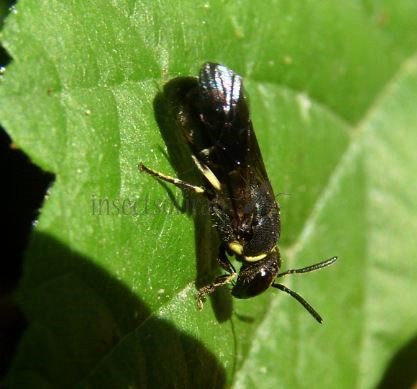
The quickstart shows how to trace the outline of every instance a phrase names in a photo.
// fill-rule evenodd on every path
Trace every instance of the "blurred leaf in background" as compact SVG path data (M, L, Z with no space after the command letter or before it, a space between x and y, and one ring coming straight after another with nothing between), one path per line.
M242 1L154 2L127 0L71 2L20 0L7 19L1 41L12 59L0 82L0 122L15 142L41 169L55 174L55 181L46 198L26 253L23 278L16 294L29 323L19 345L6 381L10 386L181 387L373 387L394 382L407 386L416 381L414 366L397 361L417 360L414 347L417 331L415 243L417 202L414 174L417 169L417 113L414 107L417 96L417 26L412 19L417 13L416 1L270 1L256 4ZM287 279L293 289L305 296L326 320L320 327L291 298L272 290L256 299L237 301L224 292L208 301L202 313L195 310L195 282L216 252L216 240L207 217L192 217L175 206L182 196L136 171L140 160L165 173L195 176L189 171L176 171L173 155L182 148L173 135L165 134L162 123L170 120L157 98L166 83L176 77L194 76L205 60L223 63L243 76L250 100L254 125L272 183L281 203L283 267L301 267L336 254L341 259L335 266L317 274Z

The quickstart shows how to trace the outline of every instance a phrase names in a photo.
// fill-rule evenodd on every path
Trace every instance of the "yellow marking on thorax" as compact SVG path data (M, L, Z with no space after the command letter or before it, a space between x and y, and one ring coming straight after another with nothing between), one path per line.
M270 251L269 253L263 253L256 256L244 256L244 259L249 262L255 262L264 259L268 254L276 251L277 250L277 246L274 246Z
M228 244L228 245L231 250L238 255L241 255L243 251L243 247L240 243L236 241L233 241Z
M203 166L193 154L192 158L197 167L215 189L219 191L221 190L221 184L220 182L213 172L207 166Z
M245 256L244 259L249 262L255 262L264 259L267 255L267 253L262 253L262 254L255 256Z

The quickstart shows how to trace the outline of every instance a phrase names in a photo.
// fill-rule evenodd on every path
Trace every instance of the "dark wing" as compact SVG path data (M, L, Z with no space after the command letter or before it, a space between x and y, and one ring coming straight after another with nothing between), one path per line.
M248 104L245 96L241 77L230 69L222 65L211 63L207 63L202 66L199 76L198 86L188 94L188 103L192 118L192 123L186 131L186 136L197 158L211 169L221 183L228 182L231 172L238 172L242 179L249 179L253 172L248 172L251 167L257 169L257 174L267 178L265 169L250 118Z
M250 225L254 206L260 191L264 191L267 196L274 198L261 155L250 117L248 103L244 93L241 77L230 69L222 65L211 63L207 63L202 66L200 73L197 86L188 93L186 112L189 124L184 129L184 133L194 154L201 164L209 168L222 185L223 191L222 195L225 202L225 208L230 208L234 210L234 216L242 223Z

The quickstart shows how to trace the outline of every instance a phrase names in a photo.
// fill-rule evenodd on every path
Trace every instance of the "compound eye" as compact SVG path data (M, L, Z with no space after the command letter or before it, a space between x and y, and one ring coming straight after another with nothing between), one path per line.
M270 287L277 273L268 267L260 266L253 266L249 265L241 270L235 285L232 290L232 294L234 297L243 299L253 297L260 294Z

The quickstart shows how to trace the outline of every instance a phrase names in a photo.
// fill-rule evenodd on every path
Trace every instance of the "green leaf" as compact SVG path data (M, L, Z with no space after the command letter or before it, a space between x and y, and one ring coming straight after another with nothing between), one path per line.
M406 378L402 386L409 386L416 378L399 359L416 360L416 352L411 350L417 333L415 244L417 147L417 115L414 105L417 98L417 27L409 16L417 14L416 1L312 2L308 1L232 2L148 2L128 0L74 2L21 0L6 22L2 40L13 59L3 77L0 93L0 120L17 144L39 165L57 176L46 198L26 256L24 276L19 287L19 301L29 321L8 376L9 386L26 387L147 387L373 387ZM326 320L320 328L292 298L273 290L251 300L233 300L226 290L216 293L201 313L195 309L195 280L209 279L218 244L207 215L180 212L181 194L174 188L167 188L137 170L139 161L165 173L198 179L170 128L170 114L157 98L167 81L179 76L194 76L204 61L222 62L242 75L250 98L254 124L273 187L281 194L283 268L304 266L338 254L339 262L323 272L288 279L292 289L305 296ZM203 201L196 208L204 211Z

